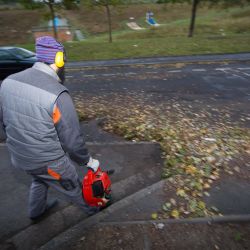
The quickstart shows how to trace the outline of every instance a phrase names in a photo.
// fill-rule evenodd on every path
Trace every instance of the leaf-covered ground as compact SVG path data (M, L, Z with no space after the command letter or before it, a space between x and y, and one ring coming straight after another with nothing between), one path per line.
M206 216L220 213L216 207L208 207L204 201L206 196L210 195L209 191L211 187L220 177L223 172L232 175L239 173L241 167L249 164L250 154L250 130L243 125L250 121L250 115L244 114L238 114L237 123L233 122L235 114L233 106L228 106L217 108L212 104L204 105L197 100L193 104L189 104L172 99L162 102L152 101L152 96L148 97L143 93L140 94L131 92L125 95L114 94L98 96L91 96L76 94L74 98L79 116L82 120L100 117L104 118L103 128L107 131L120 135L129 140L136 141L151 141L160 143L163 152L162 155L165 161L165 165L162 171L162 177L168 179L172 186L173 190L171 197L167 197L160 213L152 214L152 218L170 218ZM240 159L245 164L231 164L234 159ZM247 178L250 178L249 172Z

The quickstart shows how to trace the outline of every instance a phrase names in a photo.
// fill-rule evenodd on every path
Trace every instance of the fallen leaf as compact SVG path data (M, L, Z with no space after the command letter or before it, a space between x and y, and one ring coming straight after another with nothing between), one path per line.
M204 210L206 207L205 203L203 201L199 201L198 204L199 209Z
M181 197L185 197L186 195L185 190L183 189L178 189L176 193L177 195Z
M158 214L156 213L152 213L151 216L152 219L156 220L158 218Z
M197 173L197 168L196 167L192 165L188 165L185 169L185 172L188 174L195 175L193 174Z
M204 189L209 189L211 187L209 183L205 183L203 186Z
M175 209L173 211L172 209L171 216L171 217L175 218L179 218L179 211Z
M175 199L171 198L170 201L173 206L176 206L176 202Z

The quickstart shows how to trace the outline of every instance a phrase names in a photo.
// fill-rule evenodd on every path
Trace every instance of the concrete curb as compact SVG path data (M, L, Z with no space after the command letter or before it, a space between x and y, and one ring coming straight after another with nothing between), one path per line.
M239 53L237 54L222 54L202 55L180 56L153 57L151 58L141 58L123 59L107 60L89 61L71 62L67 63L66 68L68 69L72 68L93 67L104 67L121 66L136 65L140 64L144 65L157 64L165 64L182 63L186 63L209 62L232 61L250 61L250 53Z
M204 217L200 218L184 219L174 219L154 220L139 220L135 221L113 222L112 221L106 222L100 222L99 225L118 225L116 224L123 225L129 225L138 224L142 225L153 224L163 223L164 224L203 224L221 223L225 223L246 222L250 222L250 214L246 214L248 215L234 215L220 216Z
M147 194L152 192L158 189L163 187L165 180L162 180L158 182L129 196L115 203L101 212L97 213L97 214L86 219L69 229L65 231L61 234L55 237L47 243L40 248L41 250L58 249L62 247L63 245L63 249L70 249L70 242L75 241L80 237L81 237L83 232L85 230L98 223L102 220L111 215L116 211L128 205L132 202L136 202L137 200L142 198Z

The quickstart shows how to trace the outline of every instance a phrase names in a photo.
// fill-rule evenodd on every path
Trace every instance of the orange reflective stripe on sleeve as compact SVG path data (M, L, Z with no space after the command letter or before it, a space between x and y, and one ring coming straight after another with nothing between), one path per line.
M48 169L48 174L54 178L54 179L58 180L62 179L61 178L60 174L56 173L56 172L49 168Z
M57 106L57 105L54 106L53 115L53 121L55 125L58 121L59 123L59 121L61 117L61 113L58 107Z

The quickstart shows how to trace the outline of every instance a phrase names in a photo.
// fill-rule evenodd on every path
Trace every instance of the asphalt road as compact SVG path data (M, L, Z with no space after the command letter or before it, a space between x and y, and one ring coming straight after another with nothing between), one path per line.
M130 93L145 96L149 103L159 104L171 100L175 101L184 106L192 105L192 108L198 112L202 108L213 109L211 108L221 109L228 108L231 114L232 121L241 123L245 127L250 127L250 62L246 61L245 62L203 63L188 63L166 64L136 65L130 65L106 67L105 66L97 67L83 67L68 69L66 75L66 85L70 91L73 97L77 96L83 98L87 98L93 96L101 97L110 95L110 100L112 100L112 94L126 95Z
M216 109L221 110L227 108L227 112L231 113L230 119L234 122L238 122L245 127L250 127L250 60L244 59L248 54L242 55L224 55L221 59L233 60L235 56L238 61L233 61L213 62L210 57L199 58L204 61L208 58L208 62L191 62L197 58L181 58L183 62L178 62L179 58L174 57L172 61L165 61L170 58L155 59L155 65L152 59L144 64L142 60L125 60L115 61L71 63L67 69L66 74L66 85L73 97L83 98L108 96L112 100L112 94L125 95L130 94L144 96L149 103L160 104L168 101L174 101L185 107L192 106L192 110L198 113L203 109ZM237 57L242 57L242 61ZM126 65L125 63L132 63Z

